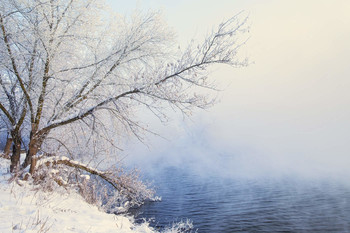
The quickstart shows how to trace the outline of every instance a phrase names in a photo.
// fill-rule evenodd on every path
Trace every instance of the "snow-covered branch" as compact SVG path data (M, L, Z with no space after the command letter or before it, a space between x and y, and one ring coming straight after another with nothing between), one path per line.
M183 50L177 47L174 34L164 22L160 13L136 14L128 18L116 16L112 19L104 6L98 0L75 1L71 0L37 1L5 0L0 3L0 70L1 80L8 79L1 82L0 97L0 110L3 118L7 118L20 147L23 140L28 148L23 168L31 164L31 172L35 171L35 154L39 153L45 145L45 140L53 134L61 135L57 131L65 131L74 125L85 124L93 133L105 127L110 116L115 122L109 126L111 132L120 133L120 125L141 140L140 132L152 131L136 120L135 114L141 104L161 119L166 119L169 111L162 106L170 106L187 114L195 108L205 108L214 104L215 96L209 95L207 90L217 90L209 74L210 67L218 65L229 65L236 68L248 65L247 60L238 55L239 49L246 43L248 29L246 16L241 13L222 23L200 42L192 42ZM76 141L84 141L85 135L75 135Z

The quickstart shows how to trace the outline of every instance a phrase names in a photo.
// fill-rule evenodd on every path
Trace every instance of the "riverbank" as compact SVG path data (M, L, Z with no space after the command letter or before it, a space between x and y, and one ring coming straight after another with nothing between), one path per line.
M156 232L153 228L149 227L148 223L134 224L133 219L126 216L109 214L99 211L97 207L86 203L81 196L76 193L65 190L56 190L52 192L44 192L36 189L25 182L8 182L11 177L8 171L9 165L9 161L0 157L0 232L63 232L79 232L84 233L89 232L93 233L98 232L102 233L109 232L132 233L137 232L148 233L152 233Z

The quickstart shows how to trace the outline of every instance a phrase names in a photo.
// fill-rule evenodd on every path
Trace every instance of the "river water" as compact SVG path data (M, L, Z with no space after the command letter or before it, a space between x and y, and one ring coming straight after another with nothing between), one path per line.
M247 179L223 178L215 175L207 176L193 174L190 169L184 169L172 167L168 167L148 175L148 179L153 180L157 190L157 194L162 197L162 201L147 203L139 209L133 210L137 220L148 219L152 226L160 230L182 220L190 219L193 223L192 232L209 232L213 233L230 232L350 232L350 186L339 182L323 179L310 179L306 180L293 178L265 178Z

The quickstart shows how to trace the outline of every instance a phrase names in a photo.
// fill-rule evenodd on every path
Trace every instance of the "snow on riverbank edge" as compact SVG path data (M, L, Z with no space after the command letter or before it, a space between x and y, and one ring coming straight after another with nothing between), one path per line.
M20 186L15 182L9 183L8 181L11 177L7 170L9 167L9 161L4 159L0 158L0 232L24 232L28 233L35 232L78 232L85 233L89 232L93 233L97 232L101 233L114 232L122 233L139 232L150 233L157 232L146 223L139 225L133 224L133 219L125 216L109 214L99 211L97 207L86 203L81 196L73 192L45 192L34 190L24 182Z

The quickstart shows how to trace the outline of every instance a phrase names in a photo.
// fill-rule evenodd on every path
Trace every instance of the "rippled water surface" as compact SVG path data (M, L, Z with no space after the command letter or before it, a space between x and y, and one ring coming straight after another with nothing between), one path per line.
M332 181L310 180L299 180L290 178L272 179L225 179L213 176L196 176L187 170L170 167L162 170L156 174L150 176L157 188L158 195L162 196L162 202L150 202L135 211L136 219L154 219L152 225L160 229L180 220L191 219L197 232L276 232L280 231L287 232L350 232L350 186Z

